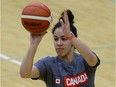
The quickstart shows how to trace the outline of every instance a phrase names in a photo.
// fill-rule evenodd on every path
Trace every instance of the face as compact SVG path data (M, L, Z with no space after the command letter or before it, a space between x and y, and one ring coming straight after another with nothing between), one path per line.
M68 40L63 32L64 31L60 28L57 28L54 32L53 39L54 37L54 43L55 49L58 55L58 56L63 57L69 56L68 55L72 50L72 45L69 40Z

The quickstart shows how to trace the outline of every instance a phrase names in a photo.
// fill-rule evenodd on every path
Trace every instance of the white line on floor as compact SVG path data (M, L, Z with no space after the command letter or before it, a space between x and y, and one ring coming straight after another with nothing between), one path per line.
M3 60L7 60L15 64L20 65L21 65L21 62L10 57L0 53L0 58L5 59Z

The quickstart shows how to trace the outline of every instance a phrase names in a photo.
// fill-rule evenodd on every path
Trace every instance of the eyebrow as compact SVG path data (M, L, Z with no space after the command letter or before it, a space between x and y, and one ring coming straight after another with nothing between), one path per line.
M61 36L61 38L66 38L66 36ZM59 37L55 35L52 37L56 38L54 37Z

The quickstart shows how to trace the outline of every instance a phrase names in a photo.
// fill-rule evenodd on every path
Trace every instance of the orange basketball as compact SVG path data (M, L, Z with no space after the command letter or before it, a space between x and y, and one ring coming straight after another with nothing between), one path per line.
M51 11L48 7L48 6L40 2L35 2L28 4L23 10L21 15L21 19L22 25L23 25L25 29L34 34L41 34L43 32L47 31L47 30L49 27L52 20L52 15Z

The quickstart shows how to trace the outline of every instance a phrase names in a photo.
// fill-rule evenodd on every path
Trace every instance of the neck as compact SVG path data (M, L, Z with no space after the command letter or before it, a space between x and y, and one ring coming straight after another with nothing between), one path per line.
M74 57L74 49L72 48L70 52L66 55L61 57L60 58L66 62L70 63L71 62L73 61Z

